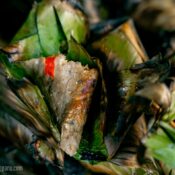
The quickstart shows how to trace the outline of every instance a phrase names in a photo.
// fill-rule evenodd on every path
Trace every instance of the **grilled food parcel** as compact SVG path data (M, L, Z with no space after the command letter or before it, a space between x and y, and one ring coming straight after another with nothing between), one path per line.
M72 157L85 167L93 172L105 173L110 175L129 174L145 174L173 173L174 161L170 161L168 156L174 153L174 104L174 55L163 59L160 54L149 60L131 20L120 21L120 25L100 36L95 32L99 36L91 40L86 40L92 36L88 23L88 19L81 9L74 8L68 1L43 1L34 5L25 23L17 33L9 45L1 49L0 56L0 135L10 141L16 147L35 159L40 159L42 164L56 165L61 175L66 171L64 167L65 155ZM31 153L31 148L37 152Z

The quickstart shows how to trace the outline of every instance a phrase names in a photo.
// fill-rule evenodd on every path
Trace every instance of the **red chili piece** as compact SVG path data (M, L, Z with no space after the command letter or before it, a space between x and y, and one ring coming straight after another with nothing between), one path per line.
M54 78L54 74L55 64L55 58L56 57L53 56L45 58L45 75L47 75L51 77L52 78Z

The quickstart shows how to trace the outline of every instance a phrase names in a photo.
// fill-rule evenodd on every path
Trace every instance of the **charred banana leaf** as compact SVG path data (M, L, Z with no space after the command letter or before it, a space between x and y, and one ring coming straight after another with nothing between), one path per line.
M122 25L118 28L112 32L102 38L98 41L92 43L92 48L96 50L101 58L104 68L104 75L106 83L108 102L107 118L111 119L106 121L106 134L105 141L109 154L110 159L115 155L114 163L117 156L116 152L120 147L121 143L123 142L126 135L129 130L131 132L130 128L142 114L146 112L145 109L150 106L151 101L155 101L161 109L156 109L159 116L161 110L166 111L170 104L170 94L166 87L162 86L156 88L160 88L158 93L152 84L162 82L166 80L170 73L170 65L168 60L164 59L158 58L148 61L143 48L139 46L139 42L138 38L133 29L133 26L129 23L127 23ZM133 103L133 108L128 109L128 112L125 111L129 103L132 107L132 102L131 97L135 95L135 92L150 85L155 90L153 95L149 89L144 89L143 92L148 95L146 98L150 100L141 100L137 98L133 101L138 101L137 105ZM134 114L131 116L127 114L133 110ZM150 113L155 116L156 111ZM122 48L126 50L122 52ZM163 97L160 93L164 93ZM111 48L111 42L113 43ZM139 145L134 148L136 149ZM113 35L115 37L110 37ZM127 128L128 130L123 129ZM149 93L146 91L150 91ZM148 96L150 95L150 99ZM143 63L141 62L146 61Z
M51 115L44 100L44 98L40 91L38 87L25 78L19 79L19 80L15 78L19 76L14 76L13 72L17 69L13 69L13 66L7 66L5 63L3 66L6 68L4 72L2 72L1 77L1 85L2 83L1 92L1 103L3 103L7 106L8 106L13 110L19 113L21 117L18 115L17 119L25 125L27 126L29 123L29 126L39 134L39 132L41 132L40 134L53 135L54 139L58 142L60 141L60 137L58 127L55 123L54 119ZM3 73L10 77L6 78L3 74ZM1 61L4 62L3 58L7 59L3 57L1 57ZM18 71L20 72L16 72L16 74L20 73L22 72ZM3 96L7 96L4 99Z
M91 52L100 58L103 64L104 69L103 74L107 91L108 105L107 113L106 113L108 120L106 121L105 138L105 143L107 147L109 155L109 159L113 157L120 145L120 139L115 135L122 136L120 132L122 124L126 118L121 117L122 111L129 97L135 93L136 88L138 79L138 75L133 73L129 69L137 63L141 63L147 60L147 57L139 39L136 33L133 25L131 21L127 21L113 31L104 36L100 39L92 43L91 48L97 52ZM120 101L120 103L117 102Z
M112 159L104 162L102 161L98 163L93 164L89 164L86 162L81 162L87 167L93 171L98 172L104 172L111 175L112 174L116 175L121 174L131 174L134 172L135 174L139 173L144 174L144 173L157 174L159 173L159 169L153 166L153 163L151 163L152 168L148 163L142 167L138 168L140 166L137 158L139 149L138 149L141 143L141 139L146 135L147 131L144 115L142 114L148 114L156 117L162 106L163 107L167 108L167 102L170 106L170 99L166 97L170 97L170 93L167 87L163 84L153 84L155 85L149 86L151 90L146 89L141 89L140 91L136 92L135 96L130 97L125 106L123 116L126 120L127 118L125 125L123 122L124 131L119 134L123 135L118 140L121 145ZM160 89L156 96L160 98L155 98L155 96L148 95L147 97L141 94L144 90L144 94L150 91L156 91ZM166 99L160 100L160 99L163 93L165 98ZM113 146L111 143L112 148L108 147L108 150L113 150ZM110 140L108 140L108 144L110 144Z
M18 115L14 115L14 117L28 127L37 135L50 135L49 129L37 118L36 117L28 107L16 96L8 86L7 83L7 79L6 81L5 77L1 76L1 77L0 100L3 105L7 108L5 109L9 108L9 111L10 109L13 114L13 112L18 113ZM4 98L5 97L7 98Z
M124 88L129 87L128 89L129 89L124 97L120 96L120 98L124 100L119 109L117 123L116 127L112 132L115 136L115 138L118 143L115 147L116 151L119 147L123 140L130 128L136 121L136 120L144 114L147 116L151 116L156 120L160 118L167 110L169 107L171 103L171 97L170 92L168 88L164 83L160 83L159 74L161 74L161 72L157 73L159 78L155 78L155 82L150 83L148 77L148 80L143 83L142 81L143 79L147 80L147 75L141 76L139 75L143 75L141 70L141 72L136 75L131 73L128 77L130 81L130 82L129 86L124 86L126 87ZM150 80L153 80L156 72L152 72L149 76L153 78ZM110 141L109 137L106 137L106 141ZM134 85L135 90L131 89L133 88L133 84L136 84ZM123 128L127 127L128 131ZM124 81L128 80L127 77ZM144 73L144 69L142 69L143 71ZM134 77L135 79L132 78ZM145 130L144 133L146 132Z
M47 162L47 161L52 164L55 164L61 168L63 165L63 154L60 154L59 157L55 153L59 151L59 147L54 147L54 143L52 146L45 140L43 140L36 136L30 129L14 118L15 117L13 116L18 114L10 113L1 103L0 108L1 106L0 115L0 127L1 125L0 134L1 136L7 139L11 142L18 148L22 150L31 156L36 160L44 161Z
M145 159L143 158L144 157L140 158L141 153L140 152L141 146L141 142L142 138L146 135L147 131L146 120L145 122L145 117L143 114L130 128L126 136L121 144L117 153L110 161L117 165L121 166L134 167L139 167L140 161L139 163L139 159ZM112 146L111 151L113 151L113 147ZM110 144L110 141L107 143ZM110 145L107 146L110 147Z
M0 134L2 137L6 137L8 139L13 142L14 145L20 148L24 148L24 144L25 145L29 143L32 143L33 139L33 134L29 128L28 128L17 120L15 118L5 111L5 109L1 103L0 120L0 125L1 127Z
M13 91L20 99L30 110L42 124L48 128L57 142L60 142L60 136L59 132L58 127L55 123L54 119L50 113L46 104L44 100L44 98L39 89L38 86L32 84L29 80L25 79L21 80L16 80L10 79L9 78L8 83L10 87Z

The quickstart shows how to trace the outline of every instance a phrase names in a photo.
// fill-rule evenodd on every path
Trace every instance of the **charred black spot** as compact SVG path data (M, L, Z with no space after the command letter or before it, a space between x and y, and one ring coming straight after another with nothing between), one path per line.
M106 157L99 152L91 152L85 151L87 152L82 152L81 157L82 160L90 160L101 161L105 161L106 159Z

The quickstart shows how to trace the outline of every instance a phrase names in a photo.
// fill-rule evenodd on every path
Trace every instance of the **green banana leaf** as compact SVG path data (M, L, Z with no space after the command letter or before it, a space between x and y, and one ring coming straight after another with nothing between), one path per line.
M161 128L159 128L156 132L152 134L145 140L145 144L150 152L150 154L154 156L157 159L161 161L166 164L169 168L175 168L175 151L174 153L175 146L175 142L174 137L175 133L175 129L171 127L171 126L164 122L161 122L160 124Z
M64 44L66 44L66 39L64 34L62 30L62 26L60 24L59 19L56 14L54 7L51 3L47 3L43 2L39 4L38 4L36 21L37 23L37 29L39 38L39 42L41 46L42 52L42 56L48 56L59 53L64 46L65 48Z
M25 70L20 68L18 65L11 63L10 63L8 55L4 53L1 50L0 53L0 64L2 68L4 71L4 72L7 76L7 77L11 78L15 78L15 79L19 80L23 78L25 74Z
M67 60L77 61L81 62L82 65L88 65L90 67L96 67L95 60L93 60L91 56L89 54L83 47L84 46L82 46L72 39L68 42L68 52L66 56L67 56Z
M59 18L64 32L66 36L67 40L69 40L72 38L74 38L77 43L81 44L85 44L86 41L89 34L89 25L87 19L87 18L83 12L79 9L74 7L74 9L68 2L64 1L63 0L60 4L59 1L54 7Z
M114 65L111 65L119 71L120 70L131 68L134 64L141 63L146 60L147 60L147 56L138 37L136 33L133 25L131 21L128 21L121 25L111 32L104 36L100 39L96 41L95 41L91 44L92 52L95 56L99 57L102 61L110 63L113 62ZM112 68L111 71L113 70Z
M89 30L85 15L78 9L74 9L68 2L54 1L51 0L47 1L43 1L39 3L35 3L32 8L27 19L21 28L12 40L11 44L2 49L10 55L12 60L16 61L17 60L26 60L34 58L44 57L61 53L66 53L68 49L67 41L68 41L72 38L77 42L81 44L86 42L86 40Z
M40 45L38 33L36 20L38 4L34 4L34 5L29 14L28 17L22 26L12 40L10 44L6 47L4 49L7 53L11 54L12 59L15 60L23 60L40 57L42 56L42 52L41 45Z

